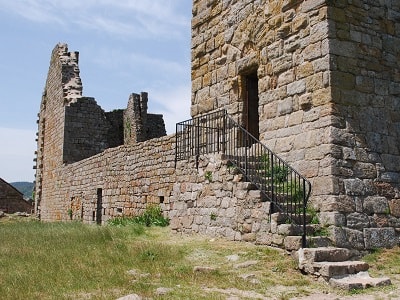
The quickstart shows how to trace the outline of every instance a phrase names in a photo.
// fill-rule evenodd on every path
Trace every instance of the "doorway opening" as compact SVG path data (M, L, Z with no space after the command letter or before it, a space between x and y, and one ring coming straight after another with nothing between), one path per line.
M259 106L259 99L258 80L257 73L255 70L254 72L247 74L243 76L243 94L244 100L243 117L243 121L245 129L252 135L257 139L259 139L259 114L258 110Z
M102 202L102 188L98 188L97 191L97 198L96 215L96 224L101 225L102 221L102 217L103 209L102 211L103 206Z

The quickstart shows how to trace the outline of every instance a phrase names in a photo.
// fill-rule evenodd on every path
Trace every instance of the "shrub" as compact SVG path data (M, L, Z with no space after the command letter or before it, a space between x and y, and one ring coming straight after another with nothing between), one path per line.
M149 227L153 225L156 226L165 227L169 225L169 220L162 215L161 208L157 205L152 204L148 206L143 214L133 217L124 217L126 216L114 218L108 221L108 224L116 226L126 226L132 224L138 224L143 225Z

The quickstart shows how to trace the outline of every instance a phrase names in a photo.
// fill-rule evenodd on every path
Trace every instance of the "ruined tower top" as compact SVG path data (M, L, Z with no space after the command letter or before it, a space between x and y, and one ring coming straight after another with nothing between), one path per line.
M80 76L79 64L79 52L68 52L68 45L64 43L58 43L54 49L52 55L52 63L60 63L62 70L61 69L62 78L63 92L64 104L68 106L71 102L75 102L78 98L82 97L82 92L83 88L82 83Z

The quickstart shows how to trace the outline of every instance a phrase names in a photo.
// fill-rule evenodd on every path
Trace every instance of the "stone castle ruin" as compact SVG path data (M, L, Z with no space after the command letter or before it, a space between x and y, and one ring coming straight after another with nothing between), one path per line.
M159 204L175 232L193 232L282 247L293 250L305 245L332 245L360 250L399 245L400 226L400 2L393 0L339 0L281 0L277 1L255 0L194 0L192 12L192 75L191 120L177 124L177 134L166 135L162 116L147 113L148 94L131 94L126 109L104 112L94 99L82 96L82 84L79 76L78 53L69 52L65 44L58 44L53 51L39 115L35 197L36 211L44 221L73 220L100 224L116 216L140 214L150 203Z

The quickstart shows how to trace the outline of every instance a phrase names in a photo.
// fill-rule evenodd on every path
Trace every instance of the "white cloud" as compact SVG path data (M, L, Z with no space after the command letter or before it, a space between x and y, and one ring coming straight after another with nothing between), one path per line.
M149 96L149 113L156 113L163 114L163 118L166 125L166 129L168 134L175 133L176 129L176 123L190 119L190 104L191 90L190 85L186 86L182 86L176 87L166 90L164 89L161 94L158 89L150 89Z
M0 9L8 13L13 13L33 22L52 24L62 26L66 28L73 24L84 30L94 31L113 35L129 37L150 38L159 37L157 38L174 39L182 37L179 27L190 27L190 19L184 16L182 9L183 4L190 5L184 0L154 0L150 1L136 0L125 1L105 0L87 0L83 1L79 0L15 0L11 1L7 0L0 0Z
M21 181L33 181L34 179L33 161L34 155L34 151L36 150L35 131L31 130L27 130L4 128L0 127L0 140L4 141L0 149L0 177L8 182Z

